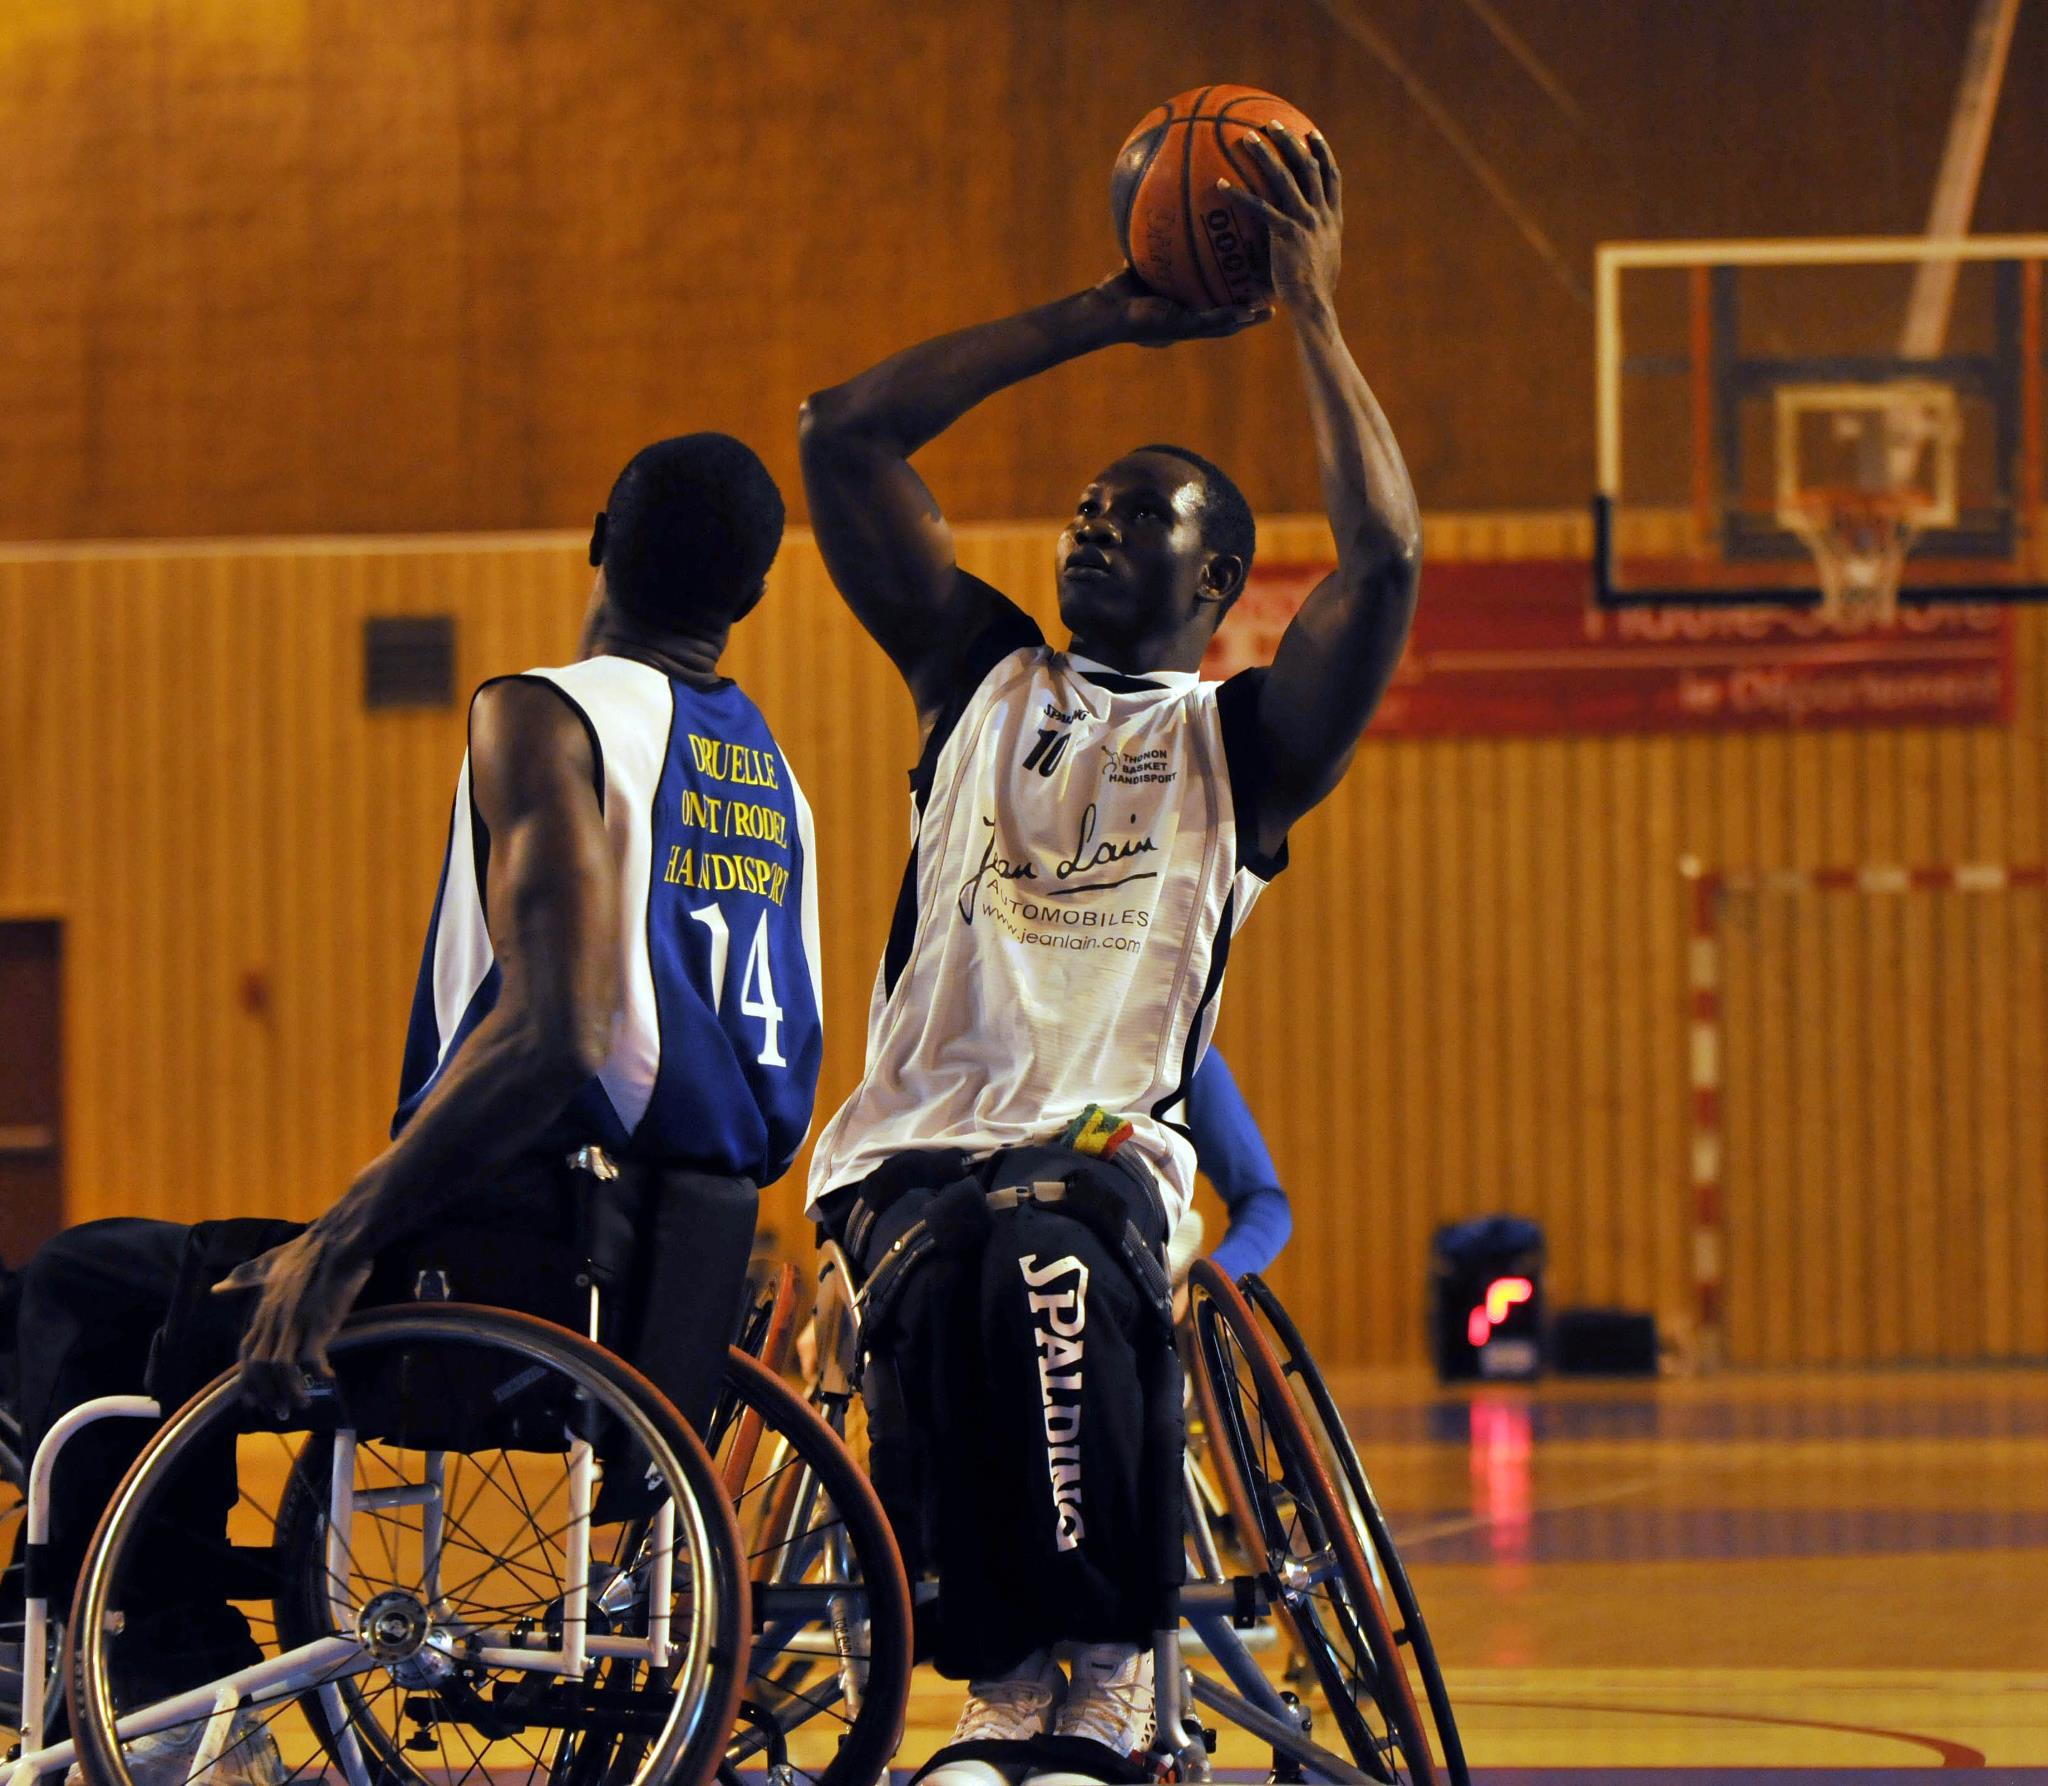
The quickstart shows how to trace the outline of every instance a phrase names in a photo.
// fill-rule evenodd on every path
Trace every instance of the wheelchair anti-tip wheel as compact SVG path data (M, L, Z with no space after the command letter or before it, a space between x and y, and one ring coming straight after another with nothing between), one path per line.
M837 1435L799 1393L763 1365L736 1348L709 1435L717 1463L732 1495L750 1571L753 1626L740 1712L727 1752L728 1770L765 1764L778 1785L866 1786L883 1777L900 1740L913 1663L912 1601L889 1521L865 1475Z
M1422 1611L1383 1514L1334 1399L1291 1316L1269 1286L1254 1273L1239 1281L1245 1300L1264 1328L1283 1373L1295 1383L1297 1404L1321 1455L1329 1462L1347 1514L1385 1598L1390 1596L1398 1621L1392 1633L1397 1653L1403 1653L1424 1687L1424 1704L1450 1786L1469 1786L1469 1772L1447 1690Z
M1199 1260L1189 1278L1197 1367L1206 1373L1220 1428L1212 1442L1229 1449L1257 1528L1258 1574L1310 1661L1345 1746L1358 1766L1379 1781L1435 1786L1440 1777L1365 1552L1260 1323L1235 1286L1207 1260Z
M68 1677L73 1725L91 1786L133 1786L173 1757L189 1778L222 1761L232 1776L280 1783L338 1768L347 1786L408 1786L476 1774L555 1786L701 1786L718 1772L739 1695L749 1600L736 1527L705 1449L645 1378L569 1331L510 1311L439 1303L355 1317L333 1343L334 1387L284 1423L247 1408L226 1372L165 1420L109 1504L82 1578Z

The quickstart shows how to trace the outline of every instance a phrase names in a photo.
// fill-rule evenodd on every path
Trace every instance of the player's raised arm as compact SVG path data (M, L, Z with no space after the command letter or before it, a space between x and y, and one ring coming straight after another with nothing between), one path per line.
M1248 146L1278 198L1273 204L1235 185L1226 190L1240 211L1265 223L1270 243L1272 281L1295 332L1310 404L1324 499L1337 546L1338 568L1312 592L1284 635L1260 695L1260 726L1269 753L1271 778L1262 811L1262 849L1276 851L1288 825L1329 793L1343 773L1400 659L1415 612L1420 565L1420 520L1413 489L1392 429L1343 339L1334 306L1342 232L1340 177L1333 156L1319 133L1303 144L1277 124Z
M1127 270L1097 286L1004 319L956 331L905 350L845 383L813 395L804 406L800 430L801 460L813 528L834 580L867 630L892 658L909 686L923 725L929 726L950 695L961 655L994 616L1002 596L959 568L946 518L909 461L918 450L991 394L1088 352L1119 343L1154 345L1237 332L1268 314L1260 306L1194 311L1152 294Z

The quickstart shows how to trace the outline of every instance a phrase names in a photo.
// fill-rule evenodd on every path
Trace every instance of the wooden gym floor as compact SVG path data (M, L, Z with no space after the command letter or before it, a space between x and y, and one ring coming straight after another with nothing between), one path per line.
M1333 1383L1416 1582L1481 1786L1732 1785L1794 1769L1802 1786L1887 1782L1911 1768L1964 1767L2011 1786L2048 1786L2048 1371L1729 1375L1702 1380L1442 1392L1426 1380L1353 1376ZM920 1759L949 1734L960 1689L920 1672L903 1759ZM1257 1744L1226 1731L1216 1760L1226 1778L1262 1779L1266 1758Z
M1728 1786L1765 1778L1816 1786L1875 1786L1927 1767L1969 1768L2004 1786L2048 1786L2048 1370L1729 1375L1702 1380L1443 1392L1419 1377L1344 1377L1332 1382L1412 1572L1441 1655L1479 1786ZM920 1671L901 1762L919 1761L949 1735L961 1689ZM1222 1779L1263 1779L1268 1759L1256 1743L1226 1728L1217 1760Z

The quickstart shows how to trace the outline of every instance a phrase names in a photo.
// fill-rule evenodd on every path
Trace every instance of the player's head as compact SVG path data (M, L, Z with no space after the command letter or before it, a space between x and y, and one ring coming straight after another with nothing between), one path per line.
M640 450L619 474L593 532L590 562L601 567L606 605L655 633L697 633L720 630L749 611L759 599L782 536L786 509L777 485L757 454L726 433L704 432L659 441Z
M1061 617L1077 638L1097 645L1155 643L1192 631L1205 641L1241 592L1255 550L1255 525L1249 506L1233 481L1216 464L1183 447L1154 443L1127 454L1105 469L1084 490L1057 547Z

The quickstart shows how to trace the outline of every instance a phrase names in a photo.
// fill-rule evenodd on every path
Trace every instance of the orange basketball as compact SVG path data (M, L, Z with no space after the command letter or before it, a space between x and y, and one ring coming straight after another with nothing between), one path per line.
M1112 212L1126 258L1151 288L1196 309L1255 302L1268 292L1266 231L1257 220L1248 220L1217 191L1216 181L1226 178L1266 198L1272 196L1258 166L1240 144L1247 133L1277 119L1304 144L1315 127L1301 111L1269 92L1241 85L1219 84L1190 89L1152 110L1130 134L1117 158L1111 177Z

